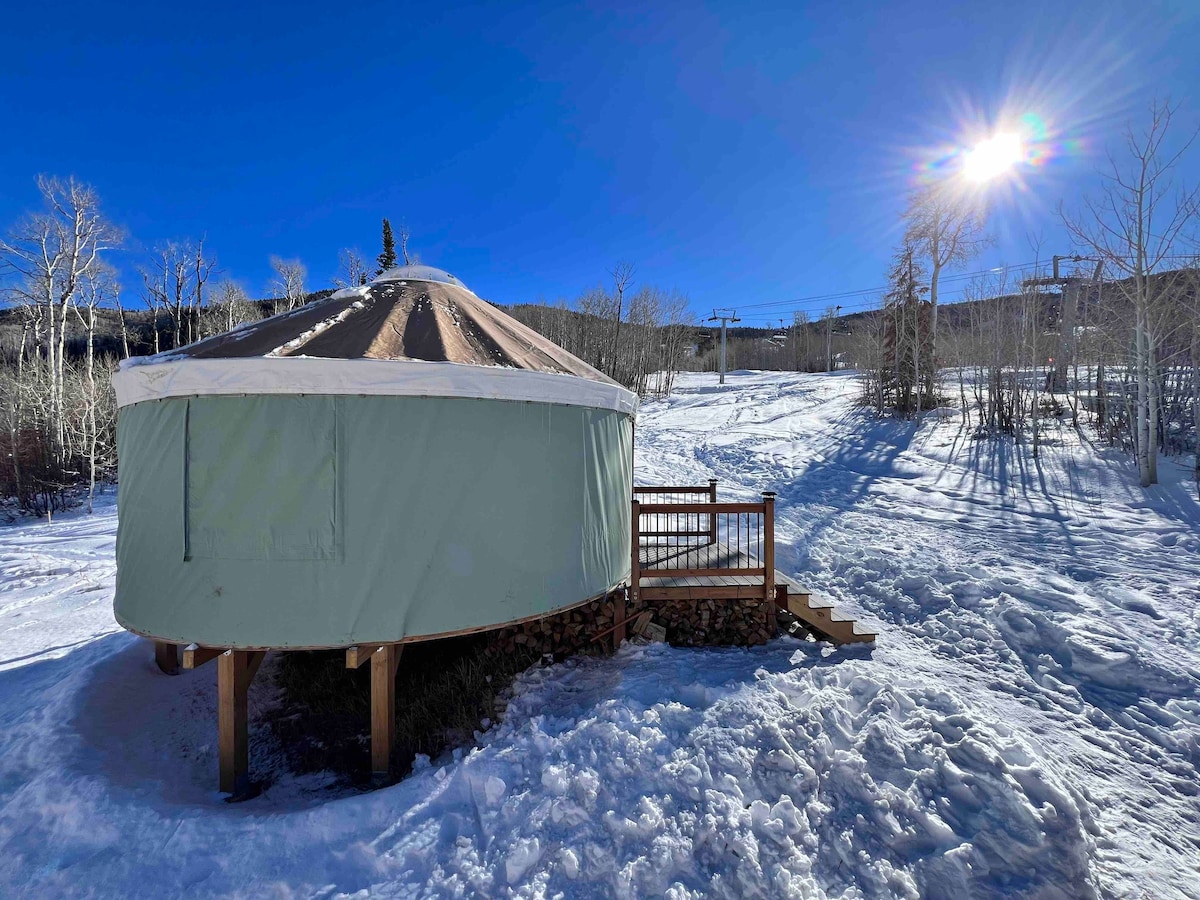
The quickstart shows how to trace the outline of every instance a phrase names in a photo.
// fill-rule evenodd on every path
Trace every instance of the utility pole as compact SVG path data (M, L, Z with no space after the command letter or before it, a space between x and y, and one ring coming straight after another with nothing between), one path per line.
M832 351L832 331L833 317L842 309L841 304L827 310L827 371L831 372L834 371L834 363Z
M736 310L727 309L714 309L713 315L707 321L721 321L720 377L720 384L725 384L726 364L726 328L728 322L740 322L736 315Z

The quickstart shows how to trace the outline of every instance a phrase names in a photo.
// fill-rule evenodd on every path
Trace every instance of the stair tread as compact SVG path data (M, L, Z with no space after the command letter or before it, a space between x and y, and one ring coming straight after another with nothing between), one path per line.
M878 634L859 625L858 620L846 616L838 611L835 604L827 602L815 602L811 592L803 591L794 591L789 588L787 595L787 608L780 611L786 613L796 620L795 624L817 632L828 639L838 643L872 642Z

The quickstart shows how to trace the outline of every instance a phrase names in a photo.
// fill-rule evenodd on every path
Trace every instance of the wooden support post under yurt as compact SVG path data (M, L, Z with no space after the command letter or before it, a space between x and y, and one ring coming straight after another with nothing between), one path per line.
M248 754L248 690L265 656L265 651L227 650L218 657L218 718L219 790L239 797L250 793Z
M221 789L245 789L248 687L265 650L372 648L372 770L390 770L399 644L416 639L467 633L543 616L605 596L629 577L634 394L473 294L457 278L430 267L408 266L386 271L374 282L164 354L125 361L113 380L118 406L119 503L115 613L121 625L161 644L184 645L184 669L219 657ZM159 667L170 668L164 649Z
M395 706L396 702L395 679L403 648L401 644L384 644L374 647L353 646L347 650L346 661L347 668L355 669L370 661L371 683L370 707L371 723L371 753L372 775L377 780L386 779L392 771L395 730Z
M179 671L178 646L176 644L162 641L154 641L156 666L166 675L176 675Z

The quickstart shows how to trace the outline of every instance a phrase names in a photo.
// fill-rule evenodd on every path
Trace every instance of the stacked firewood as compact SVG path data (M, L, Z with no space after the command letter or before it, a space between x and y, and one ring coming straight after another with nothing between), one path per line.
M776 628L773 615L768 619L768 608L763 600L752 599L748 600L733 600L663 601L650 604L654 611L654 620L666 628L669 643L682 646L717 645L754 645L763 643L775 636Z
M611 639L596 641L592 639L613 627L614 621L613 595L610 595L564 612L544 617L498 630L493 639L493 645L502 652L533 651L561 658L580 652L599 652L605 644L611 648Z
M633 637L632 630L640 612L651 612L649 621L665 629L668 642L681 646L718 645L753 645L763 643L775 635L774 618L768 619L768 609L762 600L702 600L626 604L627 636ZM499 630L494 633L493 644L500 652L531 651L560 658L579 653L594 653L611 650L615 594L569 610Z

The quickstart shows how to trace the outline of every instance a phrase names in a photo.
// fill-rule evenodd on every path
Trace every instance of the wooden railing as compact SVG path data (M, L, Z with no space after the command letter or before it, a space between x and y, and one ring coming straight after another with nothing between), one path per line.
M727 594L731 596L761 595L768 604L774 603L774 492L765 492L760 503L721 503L716 501L716 482L711 480L708 487L635 488L632 513L631 593L635 598L641 595L643 579L671 579L670 585L657 584L645 598L684 596L699 597L708 589L713 600ZM702 502L691 502L692 496L707 494ZM649 496L659 502L646 502L641 498ZM687 497L685 503L672 498Z
M717 479L710 479L707 486L633 487L634 501L645 506L671 505L672 509L669 514L644 513L655 518L643 522L639 533L642 538L650 537L682 540L693 539L703 539L716 544L718 531L716 516L706 507L704 512L685 514L678 509L679 505L714 504L717 500Z

